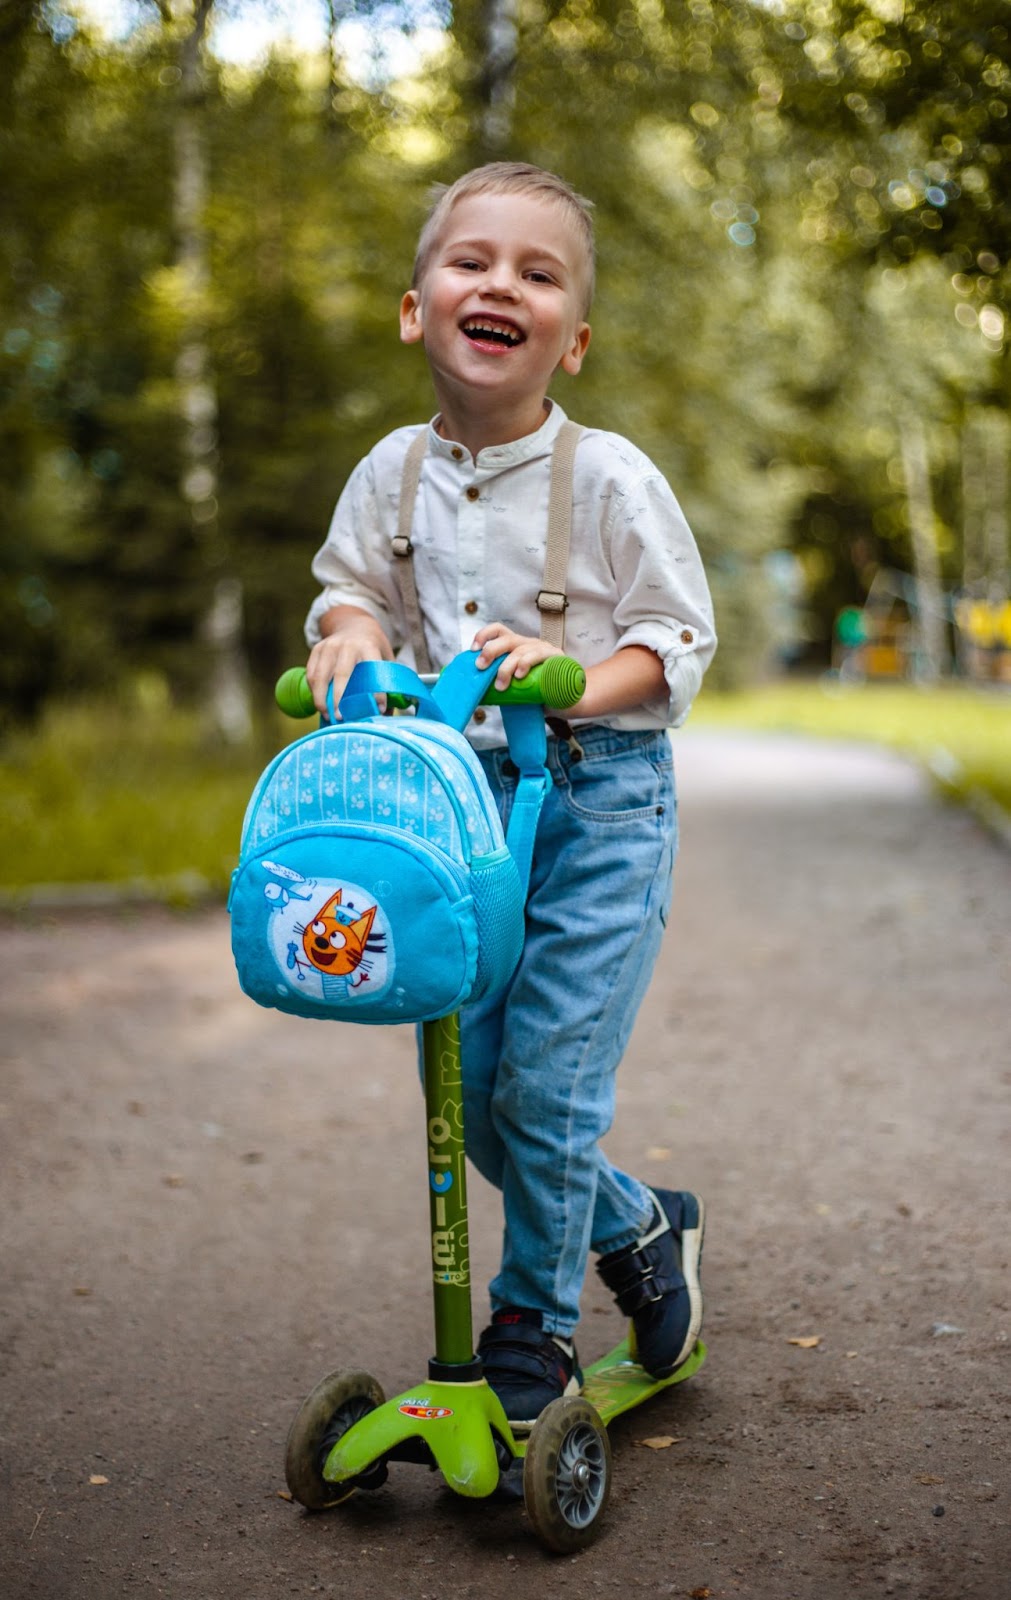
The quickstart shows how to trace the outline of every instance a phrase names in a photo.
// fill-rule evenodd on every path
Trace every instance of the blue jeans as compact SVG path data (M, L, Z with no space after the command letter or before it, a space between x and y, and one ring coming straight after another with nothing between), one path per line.
M597 1146L613 1120L616 1072L651 977L670 907L677 827L671 746L665 733L624 733L594 725L577 731L586 757L573 763L566 743L549 739L550 783L536 839L527 912L525 948L517 972L506 993L464 1009L461 1016L466 1150L477 1169L502 1192L505 1222L502 1266L490 1287L493 1311L507 1305L540 1309L545 1329L568 1336L579 1321L579 1302L589 1251L604 1255L641 1235L653 1211L645 1185L611 1165ZM506 822L517 780L506 750L480 753Z

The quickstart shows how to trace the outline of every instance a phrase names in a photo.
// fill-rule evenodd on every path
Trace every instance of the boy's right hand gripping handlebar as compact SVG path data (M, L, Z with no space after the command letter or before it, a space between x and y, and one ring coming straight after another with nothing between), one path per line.
M493 678L480 703L493 706L540 705L562 710L574 705L583 695L586 681L585 671L577 661L568 656L552 656L530 669L524 678L513 681L506 690L495 689ZM305 718L314 714L316 709L304 667L293 667L286 670L277 682L275 693L277 704L286 715L296 718ZM411 697L392 692L388 694L388 702L402 709L411 702Z

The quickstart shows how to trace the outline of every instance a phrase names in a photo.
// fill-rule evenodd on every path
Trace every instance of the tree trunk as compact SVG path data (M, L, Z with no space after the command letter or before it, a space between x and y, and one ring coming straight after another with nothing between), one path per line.
M915 673L918 678L928 681L936 680L947 668L948 655L945 637L945 615L940 580L938 553L935 532L935 517L930 485L926 437L920 417L908 413L901 425L902 455L905 473L913 558L916 604L915 628L918 645Z
M1009 530L1008 507L1009 481L1009 450L1011 446L1011 432L1006 414L991 407L985 414L985 451L986 497L983 524L984 569L990 599L1007 598L1009 591Z
M962 431L961 483L962 537L962 591L974 595L982 592L986 566L984 533L986 498L986 464L983 431L983 414L976 408L967 415Z
M226 555L218 517L217 428L217 392L205 321L209 274L205 210L207 185L206 154L203 123L204 77L201 53L214 0L194 0L191 26L181 40L179 55L180 81L174 132L174 216L177 258L182 283L183 323L175 367L182 427L181 493L189 515L196 547L201 551L210 581L211 599L199 632L209 655L208 703L216 730L225 741L234 745L249 738L252 730L248 685L248 671L243 644L241 583L226 572Z
M516 0L483 0L482 12L483 34L483 60L480 85L482 107L480 131L481 141L490 158L499 157L505 153L511 139L515 97L514 76L518 50L516 10Z
M327 127L333 128L337 126L338 120L336 108L337 98L343 85L343 55L338 38L338 30L344 21L356 14L353 0L326 0L325 12L327 21L328 51Z

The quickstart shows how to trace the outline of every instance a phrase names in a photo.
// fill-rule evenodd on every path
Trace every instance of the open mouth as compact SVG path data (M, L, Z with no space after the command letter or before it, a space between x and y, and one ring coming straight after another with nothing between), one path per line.
M516 328L510 324L479 319L469 319L462 324L462 331L472 342L493 344L505 348L512 348L524 342L524 335Z

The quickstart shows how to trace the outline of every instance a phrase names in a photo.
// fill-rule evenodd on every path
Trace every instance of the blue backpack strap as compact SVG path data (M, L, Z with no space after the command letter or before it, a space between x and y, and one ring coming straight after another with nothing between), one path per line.
M338 707L342 720L352 720L377 714L376 696L383 693L395 693L416 701L418 714L442 723L451 720L433 697L429 689L412 668L398 661L359 662L351 674ZM331 693L327 695L328 713L332 711Z
M508 825L506 842L516 864L524 895L528 890L533 851L539 818L548 785L546 729L543 708L535 705L503 706L502 713L511 759L520 771Z
M478 670L476 664L480 651L463 651L452 659L442 671L432 691L433 698L441 709L442 719L462 733L496 675L499 664L497 660L486 668Z
M516 863L524 893L528 885L536 830L548 782L546 732L543 708L535 705L502 706L502 715L511 757L520 774L507 831L507 845ZM498 661L479 671L476 667L478 652L467 651L455 657L442 672L433 693L446 721L462 732L497 672Z

